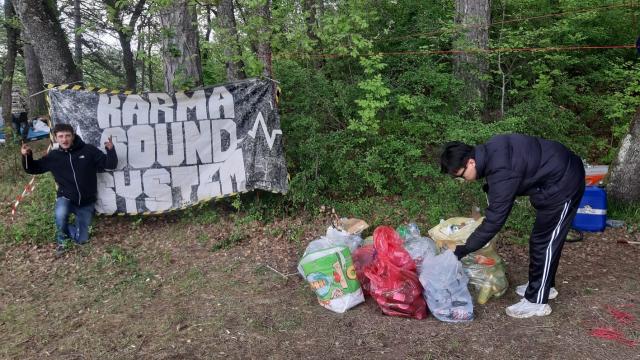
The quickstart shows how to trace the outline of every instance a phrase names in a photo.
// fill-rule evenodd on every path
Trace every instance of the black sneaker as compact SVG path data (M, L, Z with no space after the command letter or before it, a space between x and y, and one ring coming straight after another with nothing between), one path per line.
M55 255L56 257L60 257L65 253L68 251L67 247L64 246L66 245L60 244L56 247Z

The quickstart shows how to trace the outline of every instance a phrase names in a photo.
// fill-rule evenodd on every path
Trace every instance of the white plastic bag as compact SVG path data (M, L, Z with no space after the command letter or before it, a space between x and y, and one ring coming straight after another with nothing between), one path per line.
M349 248L352 254L361 244L362 240L361 235L355 234L351 234L345 231L336 228L330 225L327 229L325 237L335 246L345 246Z
M342 231L332 226L327 228L326 235L309 243L303 254L303 258L309 254L319 251L336 247L343 246L349 248L351 254L362 244L362 238L358 235L352 235L344 231ZM300 265L298 267L298 271L304 278L304 274Z
M447 250L440 255L427 257L424 261L422 267L422 272L420 275L420 281L424 288L424 296L429 309L435 317L439 320L447 322L463 322L473 320L473 305L471 296L468 287L468 279L463 270L461 262L457 258L451 250Z

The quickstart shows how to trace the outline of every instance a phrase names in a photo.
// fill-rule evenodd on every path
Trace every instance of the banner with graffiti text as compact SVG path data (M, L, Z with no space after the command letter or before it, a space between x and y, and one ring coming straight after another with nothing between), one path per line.
M49 90L51 119L55 123L70 123L84 141L104 151L103 143L111 136L118 156L118 165L115 170L98 174L98 198L95 211L105 214L124 214L157 213L186 207L202 201L257 189L285 194L288 188L281 129L275 99L275 86L271 81L253 80L244 81L173 94L161 93L132 94L127 92L111 92L104 89L83 89L79 87L59 86Z

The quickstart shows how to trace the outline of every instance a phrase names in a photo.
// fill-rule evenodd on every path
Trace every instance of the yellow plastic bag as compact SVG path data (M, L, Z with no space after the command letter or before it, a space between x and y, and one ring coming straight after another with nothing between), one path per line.
M483 304L487 302L489 298L502 296L506 291L508 287L508 282L505 273L506 267L504 262L494 249L495 237L481 249L468 255L462 259L463 267L465 273L469 278L469 284L473 285L477 293L476 299L479 304ZM482 216L477 220L466 217L455 217L440 222L439 224L428 231L430 237L435 241L438 248L446 248L454 250L457 245L464 245L469 236L474 232L484 219Z
M456 246L465 244L467 239L483 221L485 217L482 217L477 220L466 217L455 217L442 221L428 231L429 236L436 242L436 246L440 249L446 247L454 251Z

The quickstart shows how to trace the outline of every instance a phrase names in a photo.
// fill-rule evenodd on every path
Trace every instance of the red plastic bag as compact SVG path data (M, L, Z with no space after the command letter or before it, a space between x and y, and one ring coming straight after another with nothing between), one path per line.
M374 246L376 253L374 260L364 268L364 274L370 280L369 290L371 295L376 301L386 315L422 319L426 317L426 304L422 294L423 290L417 275L415 263L403 246L402 240L392 227L380 226L374 232Z
M356 272L356 276L361 285L361 287L365 295L370 295L370 283L369 279L365 276L364 271L365 267L371 264L375 258L376 254L376 251L373 245L365 245L355 250L352 255L353 263Z

